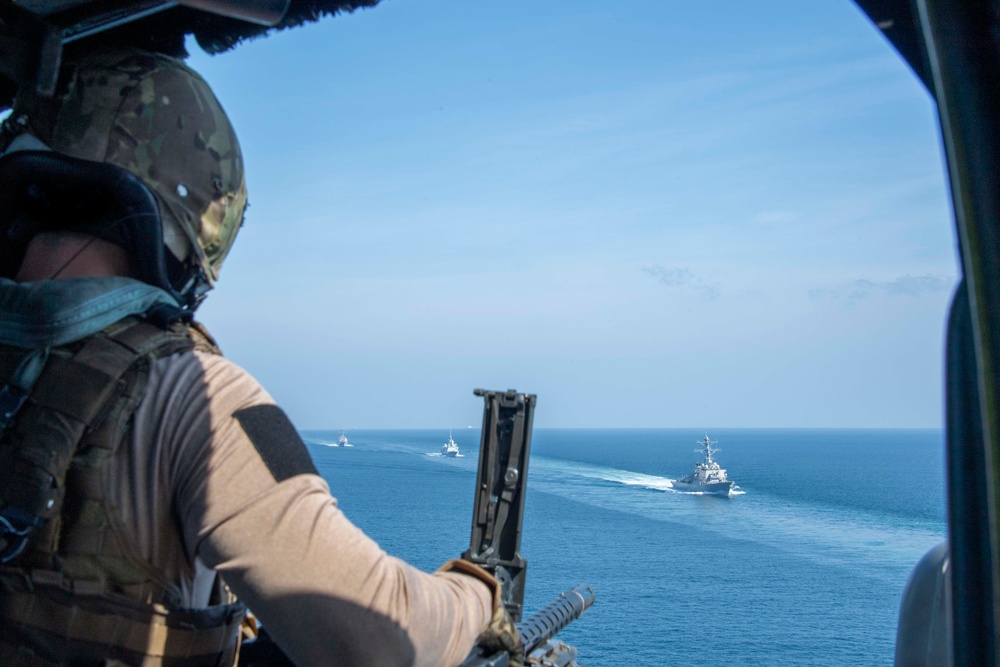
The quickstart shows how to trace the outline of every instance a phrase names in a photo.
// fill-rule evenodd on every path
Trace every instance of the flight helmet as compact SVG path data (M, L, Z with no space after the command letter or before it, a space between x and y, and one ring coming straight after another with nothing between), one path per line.
M0 134L0 275L16 272L31 237L39 232L58 230L85 232L124 246L129 253L138 278L171 292L185 308L194 309L217 279L219 271L241 225L247 198L243 159L238 140L224 110L205 80L179 60L155 53L128 49L86 55L64 65L56 96L43 98L30 91L20 91Z

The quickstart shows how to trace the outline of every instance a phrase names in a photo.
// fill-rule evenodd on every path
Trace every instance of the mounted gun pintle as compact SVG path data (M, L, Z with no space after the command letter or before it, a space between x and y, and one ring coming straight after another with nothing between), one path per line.
M483 567L502 583L504 605L514 621L520 621L522 615L527 561L519 554L533 417L536 398L535 394L523 394L511 389L505 392L476 389L473 394L484 398L484 412L469 550L462 554L462 558Z
M533 419L536 395L522 394L512 389L504 392L475 389L474 394L484 398L484 413L475 494L470 547L461 557L493 573L502 585L504 606L516 625L525 648L525 667L576 667L577 650L553 638L592 605L595 597L593 589L587 586L577 586L567 591L522 622L527 561L519 554ZM479 644L461 667L510 667L511 653Z

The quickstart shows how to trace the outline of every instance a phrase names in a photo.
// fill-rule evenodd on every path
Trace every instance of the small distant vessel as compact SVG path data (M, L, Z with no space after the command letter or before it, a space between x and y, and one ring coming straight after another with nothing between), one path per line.
M693 473L686 477L674 481L672 485L675 490L720 494L731 494L736 483L727 478L726 471L714 460L711 455L721 450L713 447L718 441L711 441L706 433L704 440L697 441L699 448L693 451L704 454L706 460L696 463Z
M460 455L459 447L453 439L451 431L450 430L448 441L441 447L441 455L449 457L456 457Z
M341 433L337 441L337 446L346 447L354 447L348 440L343 430L341 430Z

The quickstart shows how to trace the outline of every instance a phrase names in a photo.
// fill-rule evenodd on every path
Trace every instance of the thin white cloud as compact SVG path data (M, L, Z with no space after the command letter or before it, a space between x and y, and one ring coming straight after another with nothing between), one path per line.
M644 266L642 270L660 283L669 287L675 287L689 289L698 293L708 300L715 300L720 294L720 285L716 283L709 283L697 277L688 268L666 268L660 265Z
M858 302L876 294L881 294L893 297L899 296L917 298L924 294L944 292L951 289L955 282L953 278L938 274L911 275L907 274L888 281L874 281L866 279L858 279L845 285L812 289L808 293L811 298L818 300L842 300L849 303Z

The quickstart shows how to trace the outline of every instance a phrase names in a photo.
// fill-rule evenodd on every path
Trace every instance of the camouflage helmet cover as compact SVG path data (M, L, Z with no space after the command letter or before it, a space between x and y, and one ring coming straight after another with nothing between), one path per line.
M214 93L200 75L176 59L149 52L129 50L88 55L73 63L66 92L54 100L18 96L12 117L24 115L33 134L54 150L76 158L113 164L134 174L150 188L159 203L166 237L170 222L181 227L209 283L214 282L242 222L247 196L242 155L235 132Z

